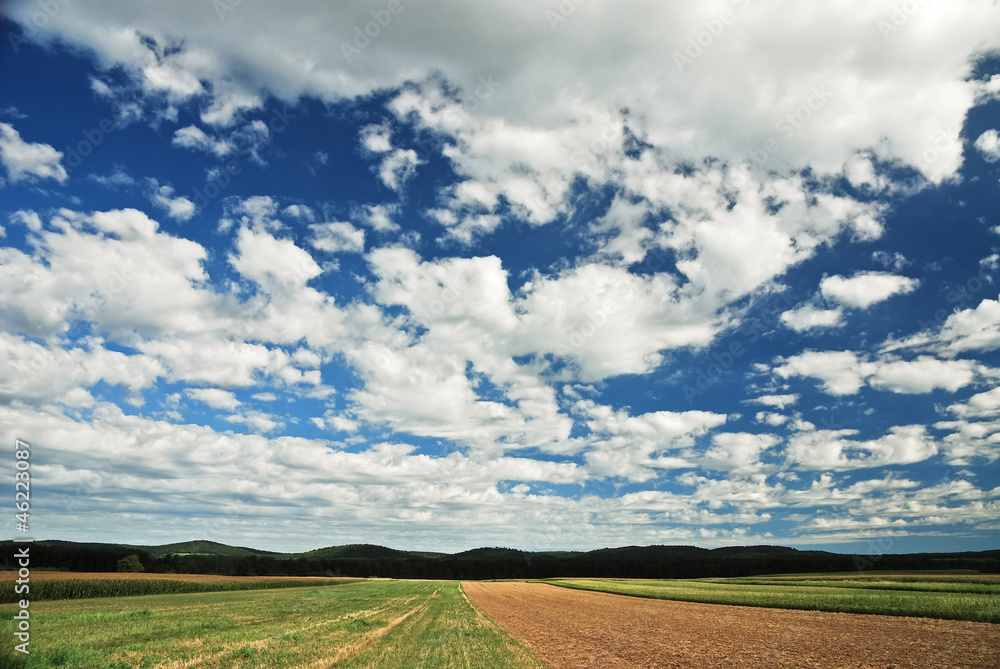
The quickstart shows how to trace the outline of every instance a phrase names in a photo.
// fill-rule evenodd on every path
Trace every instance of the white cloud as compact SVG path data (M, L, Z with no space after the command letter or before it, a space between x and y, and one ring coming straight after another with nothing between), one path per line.
M845 176L854 188L868 188L879 192L889 186L889 180L885 177L877 174L876 169L871 157L867 155L855 155L845 163ZM877 238L882 235L880 230L873 238Z
M884 361L879 364L877 369L867 381L874 387L898 393L911 394L927 393L937 389L943 389L949 392L954 392L970 384L976 376L977 363L967 360L939 360L929 356L921 356L911 361L898 360Z
M196 212L196 208L193 202L184 196L174 196L174 188L169 185L161 185L154 179L149 180L150 185L153 190L150 197L152 202L166 211L168 216L176 220L183 221L190 220Z
M12 224L18 224L26 226L31 232L39 232L42 228L42 222L40 216L34 211L19 210L10 215L9 219Z
M779 439L775 435L739 433L721 433L712 435L712 446L705 452L702 464L705 468L730 472L747 473L762 470L765 466L760 460L763 453L779 443Z
M833 309L819 309L811 305L805 305L796 309L787 311L781 314L781 322L796 332L803 332L816 329L839 327L844 326L843 310L839 308Z
M381 163L379 171L380 178L386 186L395 191L400 191L405 182L415 175L417 166L423 163L413 149L397 149L387 156Z
M785 379L797 376L811 377L821 380L823 392L834 395L845 395L857 393L864 384L866 378L876 371L877 365L861 360L855 353L848 351L834 351L824 352L808 351L798 355L778 360L781 364L773 369L774 373Z
M979 458L991 463L1000 458L1000 420L995 419L989 420L969 420L943 421L934 424L935 429L953 431L942 439L945 463L954 466L971 466ZM1000 411L1000 398L988 397L977 400L975 407L972 403L954 405L949 409L957 413L975 418L997 415Z
M214 409L225 409L232 410L238 407L241 403L232 392L216 388L186 388L185 393L189 397L205 404Z
M961 418L982 418L1000 415L1000 388L995 388L991 390L977 394L968 399L966 402L958 403L949 406L949 410Z
M172 340L166 338L137 344L140 351L160 362L166 370L165 377L170 380L229 387L250 387L267 379L292 384L302 382L317 382L318 378L304 374L293 366L287 353L282 350L252 343L229 341L219 338L197 338Z
M657 470L695 467L695 462L681 455L682 450L693 447L695 438L724 423L727 416L703 411L671 412L659 411L635 416L586 400L578 403L577 410L588 417L587 425L593 433L591 444L585 454L588 471L595 477L623 477L633 481L646 481L656 477Z
M322 270L309 253L297 246L290 240L277 238L265 230L255 230L242 226L237 233L236 252L229 256L230 264L241 274L270 292L289 294L320 274Z
M314 233L309 242L314 248L331 253L348 252L360 253L364 251L365 237L364 231L353 227L350 223L342 222L327 222L329 223L313 224L308 227Z
M222 417L228 422L238 424L244 424L248 426L255 432L259 434L267 433L284 426L283 422L276 420L274 416L263 412L255 411L250 411L242 413L234 414Z
M798 355L779 360L780 364L774 368L774 373L785 379L797 376L816 378L822 382L822 391L832 395L847 395L857 393L866 383L875 388L902 394L923 394L938 389L953 392L971 383L975 378L979 365L969 360L941 360L928 356L921 356L909 361L885 357L873 362L850 351L834 351L822 352L808 351Z
M797 394L773 394L760 396L746 401L749 403L758 404L775 407L782 411L786 407L794 404L798 402L800 396Z
M371 228L377 232L391 232L399 229L399 225L391 219L398 214L399 206L394 204L384 204L380 205L366 205L359 210L358 217L361 223Z
M980 151L986 161L992 163L1000 161L1000 137L996 129L990 129L981 134L974 143L975 148Z
M931 351L943 357L953 357L960 354L973 351L990 351L1000 348L1000 300L983 299L976 307L957 311L948 316L944 322L936 332L928 330L900 340L890 338L880 346L882 351L892 351L909 348Z
M759 423L765 423L770 426L775 427L786 424L790 418L786 416L772 412L757 412L754 419Z
M348 223L326 222L301 235L317 219L311 209L262 196L224 203L227 253L164 233L155 221L134 210L11 215L27 245L0 249L0 329L11 366L54 360L35 380L4 381L12 402L0 407L0 427L31 430L56 453L46 477L65 492L94 470L94 457L122 456L114 482L86 506L93 517L50 513L54 536L113 513L128 525L145 510L191 503L191 518L218 516L215 501L246 493L259 500L231 530L241 544L272 540L275 519L309 526L324 516L386 542L413 528L438 536L449 527L547 542L582 543L756 540L748 526L766 520L768 508L808 502L847 506L858 516L816 514L803 524L820 535L890 528L935 513L972 521L989 512L983 491L957 486L931 492L972 502L954 510L914 492L909 481L822 478L815 490L790 491L795 474L768 480L781 442L771 434L708 433L728 421L721 413L632 410L580 398L600 396L607 378L669 370L671 350L707 348L764 295L781 295L783 275L827 245L879 239L886 210L867 196L900 191L890 180L910 166L932 184L953 178L962 159L961 128L972 103L996 93L996 83L968 80L970 57L998 45L1000 19L988 2L925 3L890 42L875 27L892 9L884 2L749 8L698 60L677 69L673 56L717 9L693 1L651 4L638 13L601 0L585 2L553 32L535 2L479 3L463 12L437 0L410 7L388 37L347 65L336 45L370 17L366 7L305 1L310 21L286 7L244 3L220 21L194 21L194 4L144 7L97 1L69 4L36 31L40 42L58 42L95 56L95 68L133 78L128 92L91 79L92 91L111 100L137 99L130 118L144 114L180 148L259 161L272 133L258 115L265 102L390 100L360 136L361 153L412 214L406 187L427 152L439 152L457 178L420 204L449 240L472 245L501 226L579 225L593 258L565 260L509 282L510 265L475 249L429 262L403 248L377 248L367 256L373 277L347 306L322 290L315 250L356 252L400 229L402 205L356 205ZM926 354L909 360L844 351L808 352L775 361L777 378L816 377L829 394L850 395L865 386L898 393L955 392L990 374L958 354L1000 347L1000 324L987 300L908 344ZM844 470L920 462L938 449L920 426L905 426L872 440L851 431L817 430L799 414L780 414L801 399L789 393L758 396L757 427L799 431L784 450L788 462L807 470ZM312 423L351 444L225 432L125 415L89 394L103 381L138 395L158 379L189 386L162 402L163 415L179 423L181 396L229 412L224 420L264 434L283 430L290 417L243 408L230 388L248 388L260 403L298 395L326 405ZM787 309L781 319L797 331L839 325L844 314L917 289L901 272L906 258L885 256L879 271L827 278L819 290L832 308ZM995 399L988 391L951 404L953 431L939 446L953 464L996 452ZM725 471L719 480L684 471L691 495L644 489L618 497L565 499L520 481L566 484L612 476L646 482L674 469ZM373 426L454 442L461 450L437 457L404 443L361 445ZM358 382L344 389L323 385L324 360L350 364ZM157 182L153 202L178 219L190 218L194 209ZM608 212L592 221L578 185L617 196ZM525 447L579 456L583 464L502 455ZM86 327L132 354L111 351L96 337L83 346L61 338ZM67 180L54 149L47 174L22 169L21 175ZM94 409L93 421L79 422L49 405ZM176 129L181 104L202 124ZM863 194L858 201L834 189L843 177ZM27 25L33 10L26 3L6 11ZM639 276L626 268L647 258L660 265ZM808 118L795 127L787 119L804 108ZM897 101L913 101L902 118Z
M106 176L93 174L87 175L89 179L105 187L114 188L131 186L136 183L135 179L128 174L121 166L115 166L114 172Z
M176 335L213 329L230 319L226 312L233 307L231 299L203 287L208 278L203 266L207 253L200 244L159 232L157 223L138 210L129 209L85 214L62 209L50 218L49 228L31 238L33 251L29 254L13 249L0 249L4 261L0 263L0 319L10 331L46 337L63 331L76 319L94 322L98 331L129 340L140 330L147 337L169 332Z
M312 209L308 206L297 204L286 206L282 211L282 213L293 218L311 221L315 219L315 215Z
M391 135L391 130L387 124L381 125L368 125L361 129L360 134L362 147L367 151L378 154L392 152Z
M122 386L135 393L152 386L158 377L164 374L164 369L154 358L138 355L128 355L105 348L101 339L90 339L80 346L65 349L57 346L43 346L18 336L0 332L0 395L5 401L38 406L59 403L71 406L91 406L95 401L88 390L99 382Z
M63 184L68 178L68 173L61 163L63 154L47 144L25 142L14 127L6 123L0 123L0 161L6 169L11 182L18 182L34 177L54 179Z
M196 126L192 125L174 131L173 144L180 147L208 152L218 157L224 157L235 149L230 142L213 138Z
M834 300L846 307L863 309L896 295L910 293L919 286L918 280L882 272L860 272L849 278L838 276L826 277L821 282L820 289L824 297Z
M786 456L790 464L808 470L842 470L911 464L923 461L937 454L938 446L922 425L894 426L887 435L874 439L861 441L847 438L857 435L858 431L853 429L835 430L819 430L799 433L790 437L786 446Z
M731 165L745 163L760 177L811 167L817 174L848 175L858 185L873 185L872 160L910 165L936 184L954 175L963 158L959 132L967 111L989 86L967 78L969 58L996 46L999 21L987 2L977 0L921 7L907 22L906 34L922 38L886 40L874 26L891 15L890 6L857 1L849 9L797 6L739 12L738 21L693 64L677 68L675 54L714 12L695 2L669 3L639 12L610 12L610 4L594 1L553 32L533 2L515 0L502 8L477 7L474 21L433 0L394 28L391 48L368 49L363 60L348 63L331 41L350 39L350 28L371 19L361 7L313 5L306 27L292 11L242 6L221 22L200 23L194 32L188 12L128 10L104 2L62 11L38 31L38 40L58 39L93 50L104 67L122 65L142 89L180 101L208 96L203 121L227 126L245 111L259 109L267 93L287 102L311 95L330 103L410 84L390 106L400 122L421 124L447 137L446 156L461 176L495 200L502 194L517 217L537 225L567 212L573 175L598 183L614 181L630 160L623 153L624 124L652 148L645 152L667 158L654 174L672 174L678 164L696 164L707 154ZM460 193L448 205L458 219L487 232L501 212L471 210ZM398 184L416 157L396 149L385 167L386 184ZM612 70L588 62L594 43L615 54L619 65ZM386 123L368 134L369 151L391 153ZM873 216L855 218L857 237L871 239L881 232ZM892 110L901 99L915 101L903 122ZM30 10L13 8L13 19L30 22ZM259 34L254 42L232 38L243 33ZM267 24L266 34L251 28Z
M613 375L645 373L656 367L663 359L661 351L689 346L700 347L709 344L722 328L723 318L697 300L685 300L668 274L640 277L621 269L599 264L587 264L563 272L555 277L538 279L522 286L525 296L518 303L523 331L534 351L540 354L552 353L572 361L578 369L579 379L585 382L603 379Z

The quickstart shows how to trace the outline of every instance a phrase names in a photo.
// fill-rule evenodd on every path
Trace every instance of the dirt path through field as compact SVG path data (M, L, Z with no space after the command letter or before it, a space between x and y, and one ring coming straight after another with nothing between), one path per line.
M573 590L543 584L516 582L463 582L468 597L553 669L592 667L659 667L682 668L727 667L852 668L1000 668L1000 624L758 608L655 600Z

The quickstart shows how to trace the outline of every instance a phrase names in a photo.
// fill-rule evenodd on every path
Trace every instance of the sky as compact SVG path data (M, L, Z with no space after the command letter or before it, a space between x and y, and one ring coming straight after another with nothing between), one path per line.
M994 0L847 0L835 3L747 0L652 2L597 0L465 2L435 0L88 2L18 0L0 5L0 436L31 443L31 537L151 545L199 538L284 552L351 543L453 552L481 546L579 550L628 545L780 545L861 554L1000 549L1000 9ZM0 472L13 480L13 447Z

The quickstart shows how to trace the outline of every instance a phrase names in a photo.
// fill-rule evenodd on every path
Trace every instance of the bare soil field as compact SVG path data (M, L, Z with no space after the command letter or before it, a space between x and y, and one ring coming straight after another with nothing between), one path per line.
M592 667L761 667L871 669L1000 667L1000 624L761 608L655 600L567 589L536 583L510 582L462 582L470 599L553 669Z
M106 579L125 580L168 580L192 582L205 582L234 581L253 582L273 580L280 581L325 581L338 580L342 577L269 576L225 576L205 574L179 574L135 572L67 572L32 570L30 576L31 581L56 580L102 580ZM0 571L0 582L13 581L18 578L18 571ZM351 578L343 577L343 580L359 580Z

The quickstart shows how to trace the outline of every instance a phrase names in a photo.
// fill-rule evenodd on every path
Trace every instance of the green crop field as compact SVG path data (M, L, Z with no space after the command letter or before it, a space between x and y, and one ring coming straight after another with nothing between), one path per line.
M650 598L707 603L853 613L907 616L1000 623L1000 576L976 575L914 575L869 573L862 575L856 574L828 574L722 579L666 580L614 579L548 579L541 582L563 587Z
M31 655L25 656L5 649L0 657L0 667L71 667L83 669L178 667L241 667L245 668L322 667L453 667L499 668L543 667L526 649L472 606L458 582L430 582L367 580L330 586L31 602ZM9 620L17 605L0 605L0 614Z
M240 580L228 578L194 581L150 578L102 579L36 579L31 583L30 600L41 601L168 594L270 589L277 588L312 587L335 584L340 585L363 579L332 579L322 582L290 578L285 579L277 578L250 580ZM12 603L25 597L16 593L13 587L5 587L0 592L0 603Z

